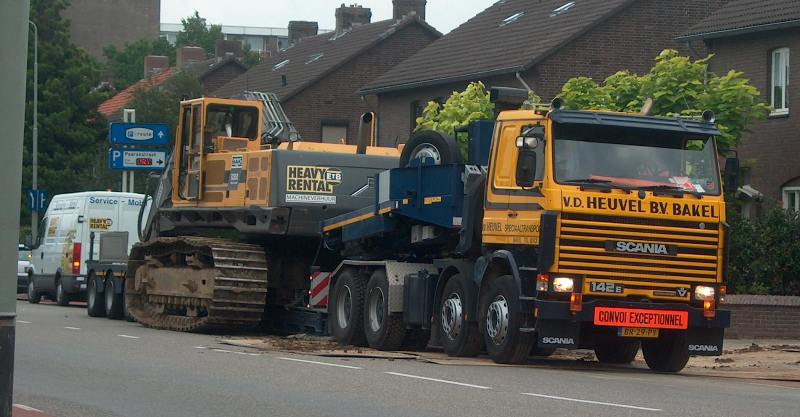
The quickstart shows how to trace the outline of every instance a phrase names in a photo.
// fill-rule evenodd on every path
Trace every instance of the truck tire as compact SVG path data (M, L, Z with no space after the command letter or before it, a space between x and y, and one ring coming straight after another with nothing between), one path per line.
M400 158L400 167L409 167L412 160L428 157L434 160L435 165L442 165L460 163L462 159L458 144L453 138L443 132L426 130L414 133L409 139L402 150Z
M516 284L511 275L503 275L490 280L481 295L479 314L479 323L487 352L496 363L519 363L525 360L529 355L535 340L534 333L520 331L522 319L519 309L519 296Z
M340 345L364 345L365 339L363 318L365 285L362 277L357 276L354 270L347 267L339 276L334 286L334 290L329 305L329 319L331 334Z
M56 284L55 295L55 301L58 306L68 306L70 301L70 296L67 294L65 292L60 278L57 278Z
M27 293L28 297L28 302L32 304L38 304L41 300L41 294L36 290L34 282L33 277L29 276L28 283Z
M454 275L449 279L444 288L440 302L437 316L442 346L445 352L450 356L471 357L477 355L481 348L481 339L477 324L473 321L467 321L466 291L459 275Z
M121 294L116 294L114 281L111 277L107 277L105 281L104 297L105 299L105 314L107 318L116 320L122 318L122 304L123 300Z
M619 341L599 343L595 345L594 350L596 356L599 362L607 364L630 364L635 358L640 346L640 342L635 340L636 341Z
M676 373L683 369L688 361L689 355L685 333L665 333L657 340L650 340L642 342L642 350L645 361L650 369L661 372Z
M367 342L370 347L380 350L398 350L403 342L406 332L405 324L401 313L390 313L388 304L389 286L385 271L382 267L374 271L366 287L366 300L364 305L365 309L363 316L364 322L364 330Z
M97 280L98 280L94 271L90 271L87 277L87 312L90 317L103 317L105 314L104 298L97 294Z

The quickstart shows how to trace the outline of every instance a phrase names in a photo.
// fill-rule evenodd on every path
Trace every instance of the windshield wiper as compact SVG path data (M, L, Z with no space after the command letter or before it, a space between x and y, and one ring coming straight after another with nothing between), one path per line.
M582 191L587 188L591 188L598 189L602 191L609 192L613 188L617 188L622 190L630 194L631 188L623 186L616 184L612 180L593 178L584 178L582 179L573 179L562 181L562 183L576 185L580 185Z
M637 190L646 191L652 191L656 192L661 191L666 191L670 192L680 193L680 195L686 194L690 194L699 199L702 198L702 193L695 191L690 191L676 185L666 184L661 184L659 185L655 185L636 187ZM671 195L676 195L673 193L668 193Z

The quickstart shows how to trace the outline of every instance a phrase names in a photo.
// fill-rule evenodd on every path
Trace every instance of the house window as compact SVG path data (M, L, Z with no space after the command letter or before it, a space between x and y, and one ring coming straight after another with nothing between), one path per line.
M788 93L787 88L789 84L789 62L790 52L788 48L779 48L772 52L771 102L772 107L774 108L773 115L788 114Z
M347 143L347 122L343 121L323 121L321 126L322 140L323 143L334 143L338 144L343 143Z
M800 211L800 185L795 187L784 187L782 195L784 209L795 211Z

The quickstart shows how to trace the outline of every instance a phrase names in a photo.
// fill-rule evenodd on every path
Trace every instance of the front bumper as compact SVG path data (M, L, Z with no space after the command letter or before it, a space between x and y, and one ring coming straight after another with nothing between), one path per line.
M637 302L605 300L588 300L583 303L581 311L573 314L569 309L569 303L565 301L535 300L535 306L538 310L538 320L566 320L578 322L593 322L595 307L606 307L657 310L687 311L689 319L688 328L730 328L730 311L724 310L717 310L714 318L709 319L703 316L703 308L696 308L686 304L676 303L659 303Z

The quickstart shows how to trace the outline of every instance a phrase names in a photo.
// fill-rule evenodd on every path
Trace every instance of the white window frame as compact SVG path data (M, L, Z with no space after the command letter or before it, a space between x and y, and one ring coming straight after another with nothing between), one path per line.
M789 209L789 204L790 198L794 198L794 204L795 210L800 211L800 186L794 186L790 187L784 187L782 190L783 209Z
M790 52L789 48L779 48L772 51L771 55L770 76L770 102L774 110L770 115L785 115L789 113L789 101L788 97ZM776 103L775 90L776 85L782 86L783 95L781 103ZM780 68L776 79L775 67Z

